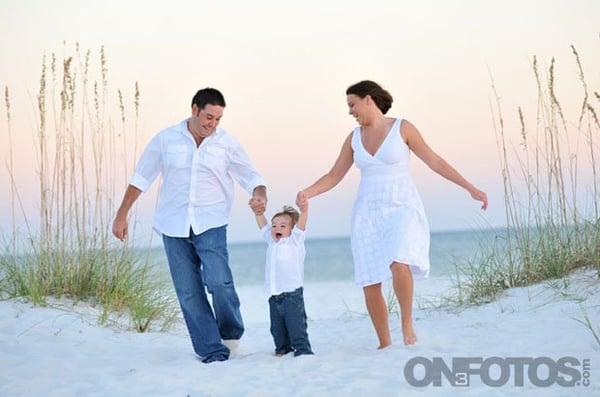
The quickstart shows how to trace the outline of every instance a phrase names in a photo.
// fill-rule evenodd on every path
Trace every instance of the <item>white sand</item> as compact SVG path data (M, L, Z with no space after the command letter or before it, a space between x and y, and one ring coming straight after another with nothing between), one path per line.
M509 290L494 303L453 313L439 310L415 309L415 316L419 343L411 347L403 347L398 318L390 317L395 345L383 351L374 350L377 342L369 319L365 314L361 290L349 283L309 284L305 286L306 305L309 318L309 335L316 355L295 358L291 354L281 358L272 356L273 345L269 331L267 302L261 287L238 288L247 329L238 354L226 362L203 364L195 357L185 329L181 324L169 333L154 332L141 334L97 326L94 317L95 309L84 305L69 307L66 301L56 302L60 307L41 308L19 301L0 301L0 396L228 396L347 395L398 396L437 394L446 395L533 395L600 395L600 347L586 328L575 320L583 317L579 304L585 308L593 324L600 328L600 285L591 273L580 273L569 278L568 289L549 288L548 284ZM557 359L564 356L591 359L590 386L563 387L556 385L547 388L537 387L529 382L525 372L525 387L513 387L514 376L501 388L487 387L475 376L468 387L453 387L443 378L441 387L428 386L421 388L410 386L403 374L405 363L415 356L443 357L450 366L452 357L532 357L547 356ZM440 296L448 285L433 279L416 283L417 302L423 303L423 296Z

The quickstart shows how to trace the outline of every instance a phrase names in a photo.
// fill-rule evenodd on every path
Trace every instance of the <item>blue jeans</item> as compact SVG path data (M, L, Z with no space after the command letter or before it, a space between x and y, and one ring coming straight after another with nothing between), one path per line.
M274 339L276 354L286 354L293 351L295 356L306 354L313 354L307 332L307 317L305 311L303 296L303 288L301 287L291 292L285 292L281 294L271 296L269 300L271 329L271 333Z
M226 226L211 229L196 236L191 230L188 238L180 238L163 235L163 241L174 286L192 342L195 353L201 357L203 362L223 361L229 358L229 349L222 344L222 340L241 338L244 328L240 310L240 303L234 285L228 262L228 254L226 242ZM213 311L207 297L207 291L212 295Z

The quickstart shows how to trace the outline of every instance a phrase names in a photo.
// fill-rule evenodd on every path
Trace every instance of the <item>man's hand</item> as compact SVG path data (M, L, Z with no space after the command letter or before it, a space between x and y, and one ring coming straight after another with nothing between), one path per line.
M263 215L266 209L266 200L264 197L260 196L254 196L249 200L249 204L254 214L258 216Z
M140 195L142 191L136 187L132 185L128 185L123 198L121 205L117 211L116 216L113 222L112 231L113 235L120 240L123 241L128 237L128 222L127 218L129 210Z
M263 215L266 210L267 201L266 190L266 186L261 185L256 187L253 192L253 195L249 202L249 204L253 212L258 216Z
M123 215L118 213L113 222L112 231L114 236L123 242L127 238L128 232L128 227L127 214Z

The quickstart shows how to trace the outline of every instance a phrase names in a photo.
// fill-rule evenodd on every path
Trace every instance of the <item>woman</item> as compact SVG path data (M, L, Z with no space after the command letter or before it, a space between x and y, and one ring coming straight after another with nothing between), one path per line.
M488 202L486 194L472 185L443 159L429 148L416 128L408 121L385 116L393 101L391 95L376 83L371 81L362 81L349 87L346 92L349 114L355 117L359 125L346 139L332 169L309 187L299 192L297 196L297 205L302 205L309 199L331 189L341 181L354 161L361 172L361 180L357 197L352 212L351 243L354 262L356 283L363 287L367 308L379 340L379 350L391 345L387 307L381 288L382 282L392 277L394 291L400 305L403 337L406 345L414 344L417 339L412 322L413 277L427 277L429 273L429 229L421 200L409 173L409 152L413 152L435 172L467 190L472 198L482 202L482 209L486 210Z

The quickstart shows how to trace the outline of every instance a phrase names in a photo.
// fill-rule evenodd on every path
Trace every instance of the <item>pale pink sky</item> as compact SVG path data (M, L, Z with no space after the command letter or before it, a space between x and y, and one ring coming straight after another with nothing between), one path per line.
M492 70L507 116L507 123L517 137L516 108L524 105L527 116L535 117L535 88L529 61L535 53L547 67L552 56L557 57L558 91L566 108L576 111L582 96L569 46L574 43L581 54L591 89L600 87L600 1L308 1L293 3L270 1L176 1L162 2L62 1L4 1L0 13L0 84L9 86L13 99L13 133L17 138L19 188L30 207L35 209L35 156L30 147L35 126L32 98L37 93L42 53L63 53L63 39L71 49L76 41L95 52L104 44L109 58L109 78L112 89L123 88L127 100L131 101L133 82L139 81L142 91L140 134L147 139L160 129L177 122L188 115L190 98L199 87L215 86L225 94L228 104L221 126L239 138L270 186L270 213L284 204L292 204L297 190L309 184L330 168L355 121L347 115L344 91L348 85L365 78L377 80L395 96L391 116L407 118L418 127L429 145L490 196L491 208L483 215L465 192L431 172L416 158L413 162L413 175L422 195L432 230L460 229L503 223L502 189L488 99L490 94L488 68ZM355 168L335 190L312 201L310 227L312 236L348 235L350 212L359 177ZM252 240L257 238L253 217L246 207L247 196L239 190L230 225L231 240ZM0 221L5 226L9 220L8 185L3 166L0 207ZM7 158L4 108L0 117L0 156ZM141 198L144 217L148 220L155 202L149 196Z

